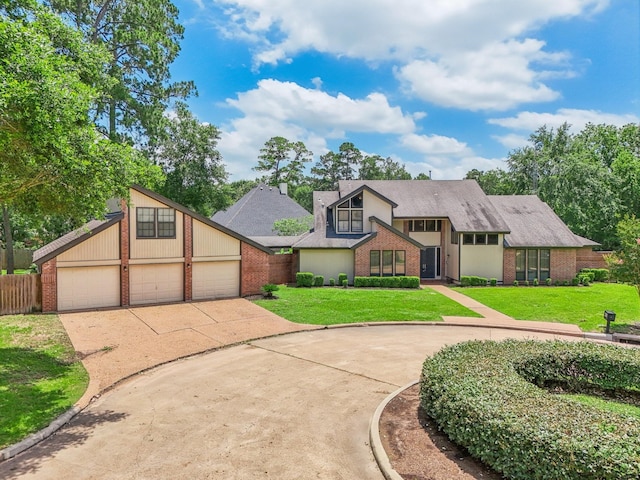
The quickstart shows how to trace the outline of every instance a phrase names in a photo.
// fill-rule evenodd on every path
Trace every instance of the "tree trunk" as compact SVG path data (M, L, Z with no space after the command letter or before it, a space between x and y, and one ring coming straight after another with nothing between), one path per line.
M3 204L3 224L5 236L6 259L7 265L7 274L14 274L14 260L13 243L10 220L9 219L9 212L7 204Z

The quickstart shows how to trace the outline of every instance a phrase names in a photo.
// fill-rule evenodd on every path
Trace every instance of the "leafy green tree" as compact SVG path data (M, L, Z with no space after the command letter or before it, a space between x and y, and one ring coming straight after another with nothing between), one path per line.
M635 286L640 297L640 221L634 216L626 216L623 220L618 223L617 228L620 245L618 249L608 256L607 261L612 278L617 280Z
M321 156L319 160L311 170L312 179L318 190L334 190L338 188L338 181L343 180L350 180L355 178L355 170L361 164L362 156L360 150L355 147L353 143L347 142L341 144L337 153L329 152Z
M389 157L385 158L378 155L373 155L362 158L359 168L358 178L364 180L410 180L412 177L406 170L405 166L395 161Z
M192 82L172 82L169 67L176 58L180 49L179 42L183 39L184 28L178 21L178 8L169 0L44 0L57 12L65 16L84 33L86 39L95 44L103 45L110 54L108 61L110 74L116 81L97 104L97 116L106 122L105 130L112 140L143 143L146 137L153 137L161 131L164 119L163 115L172 99L184 99L195 90Z
M8 251L13 249L10 221L10 210L27 214L62 213L75 218L104 215L108 198L115 196L127 197L129 184L135 182L144 183L157 177L157 173L144 158L130 147L115 144L99 135L88 114L110 81L105 68L108 62L108 53L102 48L85 42L80 34L44 7L29 5L29 13L0 7L0 202L3 210L3 230Z
M465 179L475 179L486 195L506 195L513 194L515 188L510 179L509 173L501 169L497 168L492 170L482 171L473 169L466 174Z
M292 142L283 137L277 136L268 140L260 151L261 152L257 166L253 168L254 171L267 172L267 176L265 181L268 185L277 186L281 183L286 183L295 187L302 182L304 175L304 168L306 163L310 162L313 154L306 147L303 142Z
M430 175L423 172L422 172L417 175L416 175L414 179L417 180L431 180L431 179Z
M149 157L164 170L166 179L159 191L165 196L207 217L215 212L228 206L226 194L222 187L226 183L228 176L217 148L220 132L215 126L199 122L182 102L175 104L175 116L169 117L164 133L151 144L148 153Z
M293 236L300 235L310 230L313 225L314 218L312 214L307 216L298 218L288 218L277 220L274 223L273 229L277 232L279 236Z

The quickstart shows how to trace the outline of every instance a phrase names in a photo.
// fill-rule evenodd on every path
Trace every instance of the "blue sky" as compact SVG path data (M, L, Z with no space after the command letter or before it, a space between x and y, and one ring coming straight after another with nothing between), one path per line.
M378 154L402 162L412 175L432 171L433 179L460 179L472 168L484 170L502 166L510 150L526 145L529 134L544 124L555 127L566 121L578 132L587 122L621 125L640 122L640 1L633 0L175 0L186 29L180 56L171 69L175 80L194 80L200 95L187 101L195 115L203 122L214 124L221 130L219 148L232 180L254 178L259 150L270 137L279 136L304 143L314 154L314 159L348 140L366 154Z

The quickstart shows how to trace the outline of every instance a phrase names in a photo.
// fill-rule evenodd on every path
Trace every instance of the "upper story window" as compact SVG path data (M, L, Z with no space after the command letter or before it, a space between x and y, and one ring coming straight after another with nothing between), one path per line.
M442 220L410 220L409 223L409 232L440 232L442 225Z
M136 234L137 238L176 238L176 219L175 210L170 208L136 207Z
M499 234L486 234L482 233L480 234L463 234L463 245L499 245Z
M343 233L359 233L363 232L363 196L362 193L353 197L337 206L337 231Z

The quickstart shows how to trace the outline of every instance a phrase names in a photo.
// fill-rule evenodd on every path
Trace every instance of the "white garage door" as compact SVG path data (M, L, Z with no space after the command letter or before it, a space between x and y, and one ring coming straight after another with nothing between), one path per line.
M193 299L208 299L239 296L240 274L240 261L222 261L220 262L205 262L193 264Z
M59 311L105 307L120 306L120 271L119 266L93 266L87 267L57 268L57 287L58 307Z
M178 264L136 265L130 265L130 304L134 305L169 302L183 301L184 297L183 290L184 286L183 275L183 264Z

